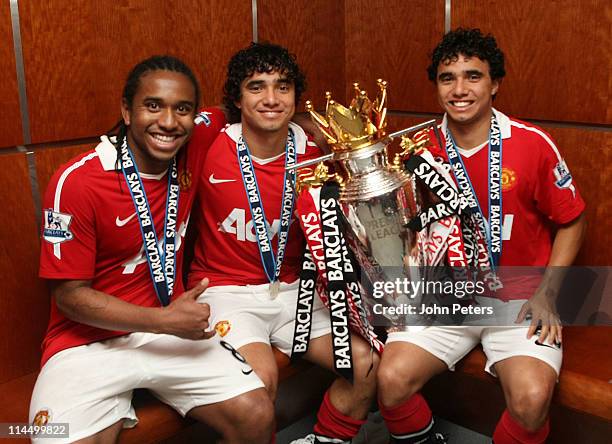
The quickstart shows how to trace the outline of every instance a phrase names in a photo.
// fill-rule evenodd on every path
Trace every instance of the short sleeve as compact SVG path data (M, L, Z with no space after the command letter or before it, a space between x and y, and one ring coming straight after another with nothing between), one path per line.
M546 137L541 139L539 149L540 153L535 188L535 198L538 209L549 217L549 219L557 224L564 224L570 222L580 215L585 208L585 204L578 190L574 179L568 167L555 144L547 134Z
M79 171L71 171L71 167L57 172L52 179L46 191L43 205L40 268L39 272L41 277L55 279L92 279L95 273L96 245L95 206L86 186L81 179L83 174Z

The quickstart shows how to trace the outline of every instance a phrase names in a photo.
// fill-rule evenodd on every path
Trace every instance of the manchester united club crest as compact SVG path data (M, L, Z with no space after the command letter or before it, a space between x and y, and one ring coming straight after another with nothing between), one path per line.
M515 187L518 179L515 171L507 167L503 167L502 170L501 183L502 181L502 191L509 191Z
M180 188L182 191L186 191L191 187L192 183L192 175L190 171L187 170L183 171L179 174L179 182Z
M51 414L50 409L40 409L36 414L33 420L32 425L40 427L44 426L49 423L51 416Z
M230 330L231 329L231 325L229 321L225 320L216 323L214 328L217 333L218 333L220 337L224 337Z

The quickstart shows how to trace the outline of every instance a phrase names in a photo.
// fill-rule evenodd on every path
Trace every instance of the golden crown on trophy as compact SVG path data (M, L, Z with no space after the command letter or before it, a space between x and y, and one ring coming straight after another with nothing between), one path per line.
M333 151L337 152L354 151L375 144L386 136L387 91L386 93L387 82L378 78L377 83L379 91L378 97L372 103L365 90L361 90L358 83L353 84L355 95L348 108L332 100L330 91L325 93L327 102L324 116L314 111L311 101L306 101L306 109L325 136Z

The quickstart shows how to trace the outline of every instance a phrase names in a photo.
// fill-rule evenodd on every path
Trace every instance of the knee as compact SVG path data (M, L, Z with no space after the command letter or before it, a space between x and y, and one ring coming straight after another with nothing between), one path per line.
M357 384L371 386L375 388L376 384L376 376L380 362L380 357L376 350L371 349L365 342L360 341L354 344L352 352L355 375L355 380Z
M240 397L239 402L234 411L234 417L231 422L232 424L231 436L225 436L229 442L268 444L272 435L274 428L274 407L267 393L263 390L254 390Z
M256 369L256 374L262 381L264 385L270 399L273 403L275 400L277 391L278 383L278 372L276 368L268 370Z
M552 387L547 384L540 384L534 382L510 391L508 409L511 415L524 427L528 430L534 431L540 428L545 422L554 386Z
M379 398L383 405L388 408L395 406L414 395L422 388L423 384L418 376L406 371L405 361L403 364L400 360L383 360L377 371L377 381Z

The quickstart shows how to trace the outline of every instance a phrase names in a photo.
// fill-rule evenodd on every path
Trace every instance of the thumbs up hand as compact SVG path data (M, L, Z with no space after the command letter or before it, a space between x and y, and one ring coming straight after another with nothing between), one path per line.
M182 338L195 340L208 339L215 335L215 330L207 331L209 327L210 307L207 303L198 303L197 300L207 287L209 283L207 277L194 287L177 297L166 307L162 308L162 319L160 329L161 333L171 334Z

